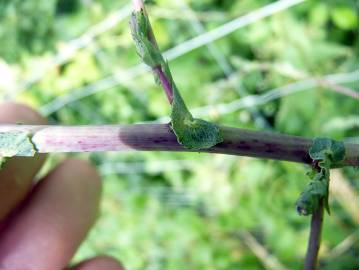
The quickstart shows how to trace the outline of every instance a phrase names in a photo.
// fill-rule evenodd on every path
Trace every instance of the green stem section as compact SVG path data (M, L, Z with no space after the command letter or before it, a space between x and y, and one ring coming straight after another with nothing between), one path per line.
M223 136L223 142L220 143L207 149L195 150L189 149L178 143L176 136L168 124L138 124L134 125L114 125L92 126L52 126L6 125L0 125L0 135L3 136L17 132L22 132L30 137L38 152L42 153L59 152L130 151L166 151L197 152L216 153L243 156L289 161L310 164L312 160L309 155L308 151L312 144L312 139L301 137L268 132L264 132L221 126L219 128ZM341 165L355 166L359 166L359 144L345 144L346 152L346 158ZM0 154L4 152L0 145Z

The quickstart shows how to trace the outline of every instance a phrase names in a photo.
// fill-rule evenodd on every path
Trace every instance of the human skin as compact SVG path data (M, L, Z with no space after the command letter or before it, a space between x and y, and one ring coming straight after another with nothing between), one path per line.
M11 158L0 172L0 270L60 270L64 269L79 270L93 270L97 269L116 270L124 269L115 259L105 256L101 256L89 259L75 266L67 268L70 260L94 223L98 214L101 194L101 180L95 169L86 161L74 159L67 159L46 176L35 184L33 179L45 161L46 155L37 155L33 158L17 157ZM46 124L46 120L33 110L23 105L11 103L0 104L0 123Z

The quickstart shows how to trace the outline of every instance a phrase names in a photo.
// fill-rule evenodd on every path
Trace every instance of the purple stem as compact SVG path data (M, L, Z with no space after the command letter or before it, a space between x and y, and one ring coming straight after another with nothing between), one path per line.
M161 66L158 66L153 68L153 71L159 78L167 96L169 103L172 104L173 100L173 90L172 85L169 79L167 78L162 69Z
M308 151L312 144L312 139L275 133L253 131L242 129L220 126L220 130L223 136L224 141L208 149L204 149L199 151L194 151L186 148L179 144L175 135L168 124L148 124L126 125L82 126L44 126L40 125L36 126L26 125L3 125L0 125L0 136L7 132L22 131L32 135L32 141L40 153L61 152L84 152L107 151L127 151L131 150L140 151L166 151L199 152L215 153L290 161L295 162L310 164L312 161L308 155ZM346 150L346 158L343 164L351 166L359 166L359 144L345 144Z
M316 270L318 265L318 256L320 247L322 227L323 223L324 213L324 201L325 200L321 199L317 210L312 214L310 235L306 257L305 259L304 270Z

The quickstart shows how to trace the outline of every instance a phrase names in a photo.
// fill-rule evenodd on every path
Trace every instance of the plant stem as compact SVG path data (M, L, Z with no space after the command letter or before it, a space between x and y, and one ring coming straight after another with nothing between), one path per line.
M28 133L32 137L32 141L39 153L62 152L84 152L107 151L170 151L193 152L193 150L188 149L179 144L175 135L171 129L169 124L146 124L124 125L80 126L18 125L10 125L2 124L0 127L0 135L17 131ZM219 153L224 154L281 160L309 164L313 162L307 153L312 144L312 140L307 138L267 132L256 131L220 126L220 130L223 136L224 141L208 149L204 149L196 152ZM352 166L359 166L359 144L345 144L346 150L346 159L342 164Z
M137 12L142 10L144 9L144 5L142 0L132 0L133 4L134 10L135 11Z
M311 223L310 235L308 245L306 257L305 259L304 270L315 270L317 269L318 261L318 256L320 247L322 227L323 223L324 213L324 199L321 199L319 203L318 209L312 214Z
M173 89L171 83L171 81L167 78L162 69L161 66L158 66L153 68L153 72L157 75L166 94L169 102L171 105L173 101Z
M172 79L167 76L164 71L162 65L157 65L159 66L151 67L153 72L157 75L159 79L168 99L169 103L172 104L173 100L173 93L174 91L172 83L173 83ZM145 7L142 0L132 0L134 8L134 12L139 12L143 11L146 15L147 16L146 12ZM152 44L155 47L160 51L158 45L157 41L154 35L151 24L148 27L148 31L147 35L148 39Z

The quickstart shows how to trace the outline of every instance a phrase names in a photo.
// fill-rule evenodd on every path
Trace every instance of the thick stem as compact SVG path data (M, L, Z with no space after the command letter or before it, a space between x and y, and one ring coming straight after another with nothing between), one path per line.
M61 152L84 152L107 151L127 151L131 150L140 151L167 151L200 152L215 153L290 161L309 164L312 160L307 153L312 144L312 140L308 138L287 135L267 132L261 132L235 128L220 126L220 130L223 136L224 141L208 149L204 149L199 151L195 151L185 148L177 142L177 138L168 124L137 124L135 125L115 125L93 126L54 126L8 125L0 125L0 135L4 135L8 132L21 131L25 132L32 136L32 141L40 153ZM353 166L359 166L359 144L345 144L346 150L346 158L343 164Z
M321 199L319 205L318 209L312 214L311 223L310 235L308 245L306 257L305 259L304 270L315 270L317 269L318 261L318 256L320 247L322 227L323 223L324 213L324 199Z

